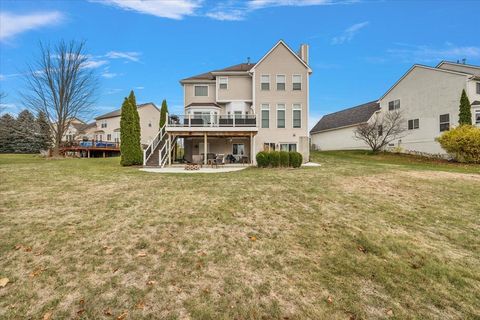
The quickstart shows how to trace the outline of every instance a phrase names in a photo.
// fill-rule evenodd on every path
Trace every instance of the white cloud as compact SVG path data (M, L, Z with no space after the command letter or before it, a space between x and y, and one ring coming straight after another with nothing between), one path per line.
M31 30L40 28L46 26L55 25L60 23L64 21L64 16L61 12L55 11L49 12L39 12L21 15L19 15L7 12L0 12L0 41L8 40L13 38L17 35L24 32Z
M208 12L207 11L206 16L216 20L225 21L239 21L244 19L246 14L246 10L236 9L232 9L224 10L220 9L216 9L213 11Z
M325 0L251 0L247 3L250 8L257 9L268 7L277 6L304 6L325 5L329 5L342 3L346 3L357 2L355 1L347 1Z
M332 40L332 44L343 44L352 40L360 30L367 26L370 23L367 21L359 23L353 25L348 28L339 36L333 38Z
M106 60L95 60L89 59L91 60L87 60L83 65L84 68L97 68L107 64L109 62Z
M202 0L157 0L153 1L141 0L89 0L92 2L96 2L117 7L125 10L129 10L164 18L177 19L181 19L185 16L194 15L196 9L200 7Z
M116 73L114 73L106 71L102 73L101 76L105 78L110 79L115 77L119 75Z
M460 60L464 58L480 58L480 47L476 46L456 46L450 43L443 47L433 47L426 45L414 45L402 43L396 43L397 47L393 48L387 50L388 55L393 58L404 62L415 63L421 63L438 62L442 60Z
M115 51L111 51L104 55L108 58L113 59L124 59L136 62L138 62L140 57L141 53L137 52L123 52Z
M142 86L138 86L134 88L138 90L142 90L145 88Z

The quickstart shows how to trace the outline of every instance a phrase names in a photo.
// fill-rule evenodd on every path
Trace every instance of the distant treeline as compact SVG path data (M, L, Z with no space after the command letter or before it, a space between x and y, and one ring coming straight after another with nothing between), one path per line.
M52 141L50 126L47 118L44 113L40 113L35 117L29 110L23 110L16 118L7 113L2 115L0 118L0 153L38 153L42 150L47 150L51 147Z

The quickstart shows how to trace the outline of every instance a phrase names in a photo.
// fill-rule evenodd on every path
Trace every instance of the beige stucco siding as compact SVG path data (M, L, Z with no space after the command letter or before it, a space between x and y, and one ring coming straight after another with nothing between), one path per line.
M186 106L190 104L191 103L205 103L209 102L212 103L216 102L216 87L215 83L205 83L199 82L199 83L192 84L194 83L189 83L183 84L184 90L184 105ZM195 96L194 89L195 84L196 85L208 85L208 96Z
M254 104L257 117L257 124L259 128L255 141L256 152L263 151L263 143L296 143L298 151L304 155L304 160L308 161L309 152L308 147L303 150L298 150L300 147L300 137L308 137L308 70L284 45L280 44L259 64L254 68L255 85ZM261 128L261 104L269 104L270 108L270 128ZM277 104L285 104L286 110L285 128L277 128ZM292 121L293 117L292 108L294 104L300 104L302 112L301 115L301 128L293 128ZM297 91L292 90L292 77L295 73L302 76L302 86L301 90ZM285 75L286 82L285 91L276 91L276 75ZM270 91L262 91L260 81L261 75L270 75Z
M400 145L403 149L408 150L437 154L444 154L445 152L435 140L440 134L440 123L439 116L443 114L450 114L450 125L454 126L458 125L458 109L461 93L466 85L466 76L465 76L418 67L414 69L395 87L380 101L380 105L382 112L388 112L388 102L392 100L400 99L400 108L406 121L410 119L419 119L419 129L411 130L406 131L406 136L399 141L395 141L395 146Z
M365 149L369 149L368 145L364 142L360 140L355 139L355 135L354 133L357 127L358 126L352 126L333 130L316 133L311 133L311 140L312 148L316 150L344 150Z
M247 75L243 76L237 76L229 75L227 76L217 76L216 80L217 96L217 102L242 101L252 101L252 80L251 76ZM227 89L219 89L219 78L226 77L228 80L228 84Z

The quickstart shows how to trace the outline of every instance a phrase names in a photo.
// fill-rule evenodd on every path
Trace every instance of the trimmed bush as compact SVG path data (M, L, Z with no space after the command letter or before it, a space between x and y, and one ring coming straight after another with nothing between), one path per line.
M279 152L280 162L280 166L283 167L288 167L289 165L289 153L286 151L281 151Z
M280 153L277 151L270 151L269 154L269 162L270 166L275 167L279 167L280 165Z
M268 152L263 151L258 153L257 152L256 159L258 167L264 167L264 168L269 166L269 157Z
M289 163L291 167L297 168L301 166L303 159L302 155L298 152L289 152Z
M458 162L471 163L480 163L480 129L471 125L463 125L445 132L437 139L441 146Z

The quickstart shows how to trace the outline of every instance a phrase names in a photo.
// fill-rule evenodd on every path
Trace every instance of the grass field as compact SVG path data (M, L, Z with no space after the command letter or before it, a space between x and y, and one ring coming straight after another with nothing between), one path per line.
M137 168L120 168L118 158L47 160L27 155L0 155L0 277L10 281L0 289L0 319L53 319L76 318L136 319L141 318L188 319L480 319L480 167L450 164L397 155L367 155L361 152L313 153L312 160L322 163L322 167L294 169L250 169L226 174L165 175L140 172Z

